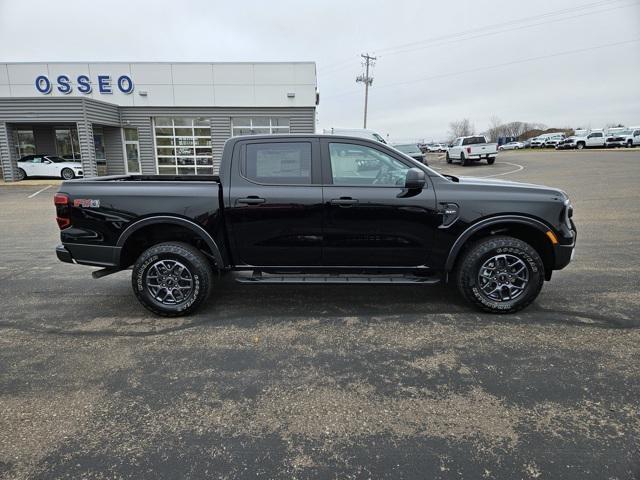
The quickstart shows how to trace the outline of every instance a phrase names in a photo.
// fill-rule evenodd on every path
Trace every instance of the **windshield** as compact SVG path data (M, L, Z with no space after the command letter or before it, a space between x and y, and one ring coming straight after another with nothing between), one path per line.
M629 135L631 134L631 130L621 130L623 131L615 132L614 132L615 134L620 135Z

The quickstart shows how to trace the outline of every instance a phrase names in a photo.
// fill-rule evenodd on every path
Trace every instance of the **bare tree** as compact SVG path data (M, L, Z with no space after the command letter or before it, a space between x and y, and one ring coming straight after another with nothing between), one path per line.
M458 137L464 136L468 136L472 135L474 131L474 125L466 118L461 120L457 121L450 122L449 127L449 140L452 141Z
M499 136L501 136L501 128L502 126L501 121L496 115L490 116L489 125L489 129L487 130L487 134L491 142L496 142Z

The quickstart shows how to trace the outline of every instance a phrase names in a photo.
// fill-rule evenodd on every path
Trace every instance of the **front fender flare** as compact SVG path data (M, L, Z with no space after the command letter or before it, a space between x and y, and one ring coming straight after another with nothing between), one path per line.
M549 230L554 231L551 227L539 220L525 216L515 215L503 215L484 219L468 227L456 240L450 250L445 265L445 271L450 272L454 267L456 259L465 243L469 238L480 230L489 226L507 223L516 223L531 226L546 234Z

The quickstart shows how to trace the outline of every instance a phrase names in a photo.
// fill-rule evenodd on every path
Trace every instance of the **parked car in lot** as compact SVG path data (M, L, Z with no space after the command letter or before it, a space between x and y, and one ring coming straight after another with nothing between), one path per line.
M553 134L546 137L545 136L543 147L547 148L554 147L561 141L565 139L566 138L564 134Z
M640 145L640 127L632 127L619 133L624 138L626 147L631 147Z
M495 313L515 312L527 306L537 297L545 280L550 280L552 271L564 268L571 260L576 238L572 207L566 193L554 188L506 181L445 176L377 141L341 136L235 136L225 142L219 176L115 176L63 182L54 200L62 244L55 250L60 261L103 267L92 275L96 278L132 267L133 293L146 308L159 315L174 316L190 313L202 306L213 289L214 272L236 271L236 280L246 284L344 284L348 283L425 285L447 281L455 282L464 298L482 310ZM375 169L358 171L358 159L378 162Z
M524 143L516 141L512 141L514 142L509 142L505 144L498 147L498 151L505 150L517 150L523 148L525 148Z
M18 169L18 180L23 180L29 177L43 177L60 178L68 180L83 176L83 171L82 166L78 161L68 160L53 155L37 154L35 155L28 155L21 158L17 161Z
M617 132L612 133L607 133L604 138L605 138L605 147L607 148L618 147L622 147L626 146L626 140L625 136Z
M427 164L427 162L422 152L417 143L411 144L394 144L393 147L394 148L416 160L422 163Z
M497 143L487 143L485 136L477 136L457 137L447 151L446 158L447 163L451 163L457 159L463 166L467 166L473 161L478 161L482 159L486 159L489 165L494 164L497 151Z
M581 149L593 147L605 147L605 134L600 130L592 131L585 136L576 136L576 148Z
M435 144L430 144L426 146L427 152L434 153L438 153L445 152L447 151L447 147L445 144L439 143L433 143Z
M545 138L545 136L540 136L530 139L530 147L533 148L539 148L544 146Z
M560 150L571 149L575 149L577 146L576 141L577 137L575 136L570 136L560 141L555 145L555 149Z

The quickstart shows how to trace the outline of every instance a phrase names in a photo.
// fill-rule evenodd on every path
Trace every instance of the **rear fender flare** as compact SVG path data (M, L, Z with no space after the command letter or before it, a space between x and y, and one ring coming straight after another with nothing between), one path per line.
M119 237L116 245L118 258L114 259L118 265L120 258L120 253L126 242L129 237L142 228L155 224L168 223L182 226L192 231L205 242L211 251L218 268L224 268L224 264L220 250L215 241L207 231L195 222L180 217L168 216L155 216L142 219L133 223L126 228Z
M505 223L517 223L533 227L545 234L549 230L553 231L553 229L541 221L526 216L510 215L505 215L490 218L480 221L468 227L456 240L450 250L445 265L445 271L449 272L453 269L456 260L461 250L470 237L482 229L493 225L498 226Z

